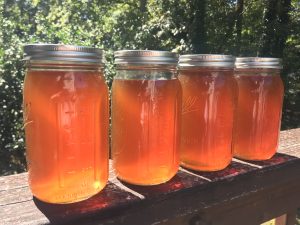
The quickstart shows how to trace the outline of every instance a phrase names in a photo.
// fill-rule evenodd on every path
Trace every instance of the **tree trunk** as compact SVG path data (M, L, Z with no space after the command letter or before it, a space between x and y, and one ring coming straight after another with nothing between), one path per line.
M264 19L265 27L265 31L262 38L262 47L260 53L261 57L262 56L282 57L285 44L289 31L288 26L290 18L289 19L289 14L291 7L291 0L269 0L267 6L265 13Z
M286 41L289 33L289 24L290 20L289 13L291 9L291 0L269 0L265 12L264 20L265 26L265 30L262 37L262 44L259 56L278 57L282 59ZM286 77L284 79L284 83L287 84Z
M276 33L277 34L276 41L276 47L274 50L274 56L282 58L283 57L283 53L285 46L286 40L289 34L289 27L288 27L290 20L289 14L291 7L291 0L279 0L280 4L278 8L278 29Z
M239 55L240 54L241 38L242 27L243 21L242 23L243 17L243 12L244 4L244 0L237 0L236 9L236 23L235 28L236 26L236 30L235 51L235 55Z
M264 30L262 36L262 41L261 48L259 54L261 56L273 56L274 44L274 40L276 25L276 7L278 0L266 0L266 7L264 11L264 16L263 20L264 24Z
M140 0L139 3L140 10L142 13L146 12L147 8L147 0Z
M193 17L191 25L189 32L190 40L191 40L192 50L193 53L206 53L207 49L206 44L206 30L205 25L206 5L206 0L191 0L191 9L195 9L193 11Z

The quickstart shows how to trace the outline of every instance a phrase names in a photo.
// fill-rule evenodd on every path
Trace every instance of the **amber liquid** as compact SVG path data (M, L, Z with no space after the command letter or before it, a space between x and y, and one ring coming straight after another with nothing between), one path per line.
M98 72L62 71L29 71L26 75L24 86L24 123L26 138L27 157L29 174L29 180L33 195L43 201L53 203L66 203L75 202L89 197L99 192L106 184L108 176L108 89L102 77Z
M283 100L283 85L279 75L273 75L263 76L259 74L255 74L253 75L242 75L237 77L237 79L239 90L236 125L234 143L234 155L239 158L250 160L265 160L271 158L276 152L278 144L278 138L280 127L282 102Z
M172 178L177 172L179 164L178 154L179 144L180 115L181 107L181 91L178 79L168 80L125 80L117 79L113 81L112 100L112 149L114 165L117 175L120 179L133 184L144 185L153 185L165 182Z
M236 83L234 79L232 71L211 71L202 69L200 70L185 70L180 72L179 77L182 86L183 96L182 121L182 128L181 151L180 157L182 166L195 170L204 171L214 171L223 169L231 162L232 156L232 134L237 92Z

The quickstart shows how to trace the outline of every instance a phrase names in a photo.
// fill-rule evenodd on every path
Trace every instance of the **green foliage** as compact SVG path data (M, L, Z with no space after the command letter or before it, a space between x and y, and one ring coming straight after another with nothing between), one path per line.
M115 73L113 62L113 51L121 49L148 49L169 50L181 53L195 52L218 53L234 53L236 49L237 32L235 27L236 13L236 0L220 0L202 1L200 5L198 0L148 0L145 10L141 5L143 1L131 0L127 1L119 0L50 0L46 1L38 0L0 0L0 45L0 174L8 174L25 170L24 144L22 118L22 87L24 75L24 67L22 61L22 46L26 43L59 43L92 46L103 48L106 52L107 64L105 70L107 83L110 87ZM285 102L283 113L283 128L290 128L300 126L300 52L300 10L299 1L292 0L288 30L283 30L279 19L273 28L277 32L268 38L277 37L278 32L285 32L286 39L283 51L284 67L283 79L286 87ZM266 30L266 23L264 23L264 17L269 1L247 0L244 4L242 21L241 40L239 50L241 56L255 56L259 54L263 44L263 36Z
M286 128L291 128L300 127L300 5L299 1L294 0L292 3L292 10L289 27L290 31L289 35L287 39L285 48L283 52L283 60L284 64L283 79L285 86L285 99L283 111L282 127L288 129Z

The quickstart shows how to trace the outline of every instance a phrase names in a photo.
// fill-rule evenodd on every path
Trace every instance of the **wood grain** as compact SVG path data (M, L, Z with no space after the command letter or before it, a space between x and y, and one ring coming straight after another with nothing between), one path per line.
M234 159L231 165L222 171L214 172L198 172L181 168L175 177L165 184L153 186L144 187L127 184L117 179L111 165L110 170L109 183L103 191L89 199L78 203L62 205L44 203L32 197L27 182L27 173L9 176L0 177L0 225L34 224L40 224L126 224L131 225L166 224L240 224L237 220L249 221L242 224L258 224L272 218L295 210L300 204L300 128L281 132L280 139L280 144L278 152L272 159L261 162L245 161Z

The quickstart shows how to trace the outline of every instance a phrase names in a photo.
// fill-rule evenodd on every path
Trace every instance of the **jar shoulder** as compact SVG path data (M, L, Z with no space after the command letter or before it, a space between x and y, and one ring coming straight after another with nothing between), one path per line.
M81 96L85 96L96 97L100 95L108 95L108 88L102 73L96 72L67 71L27 71L25 75L23 92L24 94L24 98L31 97L38 95L44 96L50 99L54 99L58 96Z

